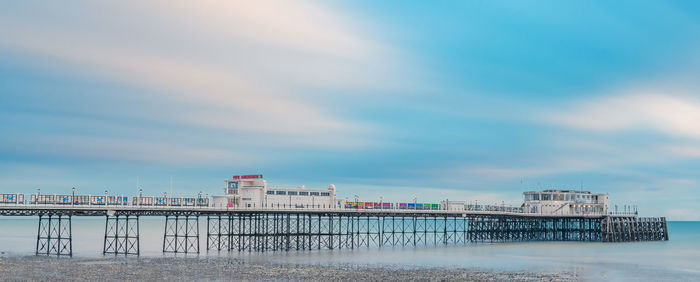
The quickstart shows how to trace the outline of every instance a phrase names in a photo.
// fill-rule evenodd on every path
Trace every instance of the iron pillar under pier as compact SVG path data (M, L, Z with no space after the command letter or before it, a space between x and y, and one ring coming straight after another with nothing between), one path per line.
M184 216L177 215L175 216L166 216L165 223L165 230L163 240L163 252L182 253L200 253L199 242L199 216L184 215Z
M59 256L64 255L72 256L72 223L70 214L58 213L49 213L45 214L39 214L39 220L37 234L37 238L35 254L38 255L55 255Z
M113 216L107 215L105 219L105 232L103 244L103 254L112 254L116 255L120 254L127 255L140 255L140 243L139 216L121 215L123 216L117 215Z

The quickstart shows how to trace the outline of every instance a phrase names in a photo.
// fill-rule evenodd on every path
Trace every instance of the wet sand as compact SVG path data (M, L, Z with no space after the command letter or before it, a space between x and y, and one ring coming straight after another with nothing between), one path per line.
M231 258L179 258L175 257L153 258L116 257L96 258L63 258L26 256L24 257L0 257L0 280L5 281L125 281L151 281L155 280L192 281L297 281L301 280L320 281L577 281L582 279L578 274L567 272L554 272L550 273L519 271L494 271L479 269L436 267L350 265L271 264L253 263Z

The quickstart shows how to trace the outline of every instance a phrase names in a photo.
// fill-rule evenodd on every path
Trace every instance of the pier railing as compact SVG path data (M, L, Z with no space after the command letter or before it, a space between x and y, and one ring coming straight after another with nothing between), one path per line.
M317 205L288 205L284 204L276 205L267 205L259 206L253 205L249 207L243 206L236 206L232 207L224 206L171 206L127 204L88 204L84 205L64 204L53 204L52 203L22 203L0 204L0 209L7 207L35 209L72 210L102 210L106 209L153 210L169 210L178 211L182 210L201 211L289 211L330 211L334 212L353 211L394 212L428 212L433 211L437 212L458 213L462 212L477 213L538 215L569 216L592 216L596 217L605 216L618 216L631 217L638 216L638 211L632 211L584 212L575 213L567 212L563 209L556 212L531 212L519 207L500 205L480 205L466 204L463 209L452 206L448 209L444 206L434 209L410 207L400 207L396 204L388 208L379 206L368 208L353 208L341 206Z
M45 204L33 204L31 205L0 205L0 216L33 216L45 214L59 214L77 216L178 216L186 215L193 216L227 215L241 213L288 213L292 214L299 213L326 214L366 214L382 216L417 214L435 216L470 216L474 215L485 216L507 216L553 218L557 217L576 218L603 218L608 216L623 217L637 217L637 213L597 213L575 214L545 213L528 213L518 209L505 209L489 208L465 210L457 209L447 210L443 209L435 210L407 209L354 209L342 207L290 207L286 206L274 207L222 207L200 206L191 207L177 206L99 205L88 206Z

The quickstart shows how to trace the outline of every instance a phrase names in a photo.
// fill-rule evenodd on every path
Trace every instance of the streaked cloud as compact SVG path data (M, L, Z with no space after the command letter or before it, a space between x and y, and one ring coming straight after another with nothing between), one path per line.
M358 58L376 55L376 43L354 31L359 25L335 10L318 3L306 0L291 2L267 1L230 1L206 0L193 3L186 1L157 1L152 8L187 25L192 26L214 37L226 37L237 38L252 45L264 45L295 49L315 56L319 54L327 54L340 57L353 57Z
M59 66L87 77L95 77L142 87L142 93L123 93L124 100L136 96L147 96L182 104L177 114L153 105L148 118L186 125L207 127L233 132L256 134L267 142L284 139L286 143L334 148L354 148L368 145L367 138L378 131L371 125L357 121L327 106L323 96L310 94L308 87L346 87L352 80L365 78L368 84L377 83L370 66L381 64L377 60L390 57L382 53L378 45L332 11L317 3L305 2L294 3L205 1L194 3L184 2L131 3L115 7L110 4L90 3L86 5L110 10L113 14L132 17L133 22L158 26L170 23L174 28L189 30L185 36L170 32L145 40L153 30L146 25L143 30L131 29L128 38L108 33L80 32L61 25L37 27L35 23L27 22L25 17L1 20L6 28L0 30L3 37L0 47L32 56L40 60L57 61ZM79 17L75 20L93 28L114 29L117 22L112 18ZM199 42L185 42L192 32L203 36ZM138 13L130 13L129 5L144 8ZM172 45L173 40L184 40L182 46ZM115 109L101 108L102 112L119 112ZM390 62L383 61L381 65L392 67ZM49 17L48 23L57 20Z
M564 107L561 111L542 118L552 123L583 130L611 132L612 131L651 131L677 137L684 137L696 139L700 139L700 99L680 95L658 94L623 94L625 95L606 96L589 100L579 101Z
M664 148L664 149L670 153L675 155L678 156L688 158L700 158L700 145L670 145Z
M8 155L18 154L35 157L69 159L73 161L82 160L168 164L189 166L208 163L235 160L241 163L259 162L264 161L262 157L239 152L235 152L214 148L201 148L201 146L185 146L144 140L126 139L111 137L107 138L103 137L71 135L55 135L47 134L40 136L24 136L24 138L11 137L3 139L3 154Z

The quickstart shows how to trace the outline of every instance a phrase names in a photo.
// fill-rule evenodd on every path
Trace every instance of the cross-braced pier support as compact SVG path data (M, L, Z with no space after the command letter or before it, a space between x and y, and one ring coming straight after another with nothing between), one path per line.
M207 251L212 250L220 251L223 250L230 250L231 242L231 229L232 221L230 216L207 216Z
M368 247L421 245L438 244L467 244L467 217L423 216L376 216L360 214L264 213L249 213L224 216L213 216L208 218L208 250L232 250L245 251L334 249Z
M612 217L607 217L602 220L601 226L602 242L609 242L643 241L665 241L669 240L667 225L665 217L657 218L634 218Z
M166 216L165 225L165 230L163 244L163 252L184 253L199 253L199 227L198 216Z
M471 242L503 242L526 241L600 241L600 219L592 218L578 218L556 217L547 218L525 217L474 216L469 218L467 240Z
M667 233L665 221L645 218L620 218L604 220L600 218L588 217L533 217L501 215L469 215L433 216L417 214L395 214L381 215L337 213L247 213L208 217L207 230L207 250L263 251L327 249L394 246L451 245L485 242L567 241L640 241L663 240Z
M124 211L106 212L105 235L103 245L103 254L140 254L139 236L139 216L166 216L163 240L163 252L184 253L200 253L199 216L207 216L206 250L264 251L330 249L395 246L450 245L484 242L562 241L583 241L612 242L669 240L666 218L642 218L626 215L588 216L558 216L499 214L439 213L394 211L378 212L350 211L306 211L292 212L288 211L174 212L165 213ZM31 211L39 216L36 247L36 255L72 255L71 216L76 214L71 210L59 211ZM104 212L91 214L105 216Z
M118 216L111 216L107 215L105 223L105 235L103 243L103 254L111 254L138 255L140 254L139 231L139 216Z
M72 236L71 215L57 214L40 214L37 236L36 251L36 255L65 255L72 256Z

